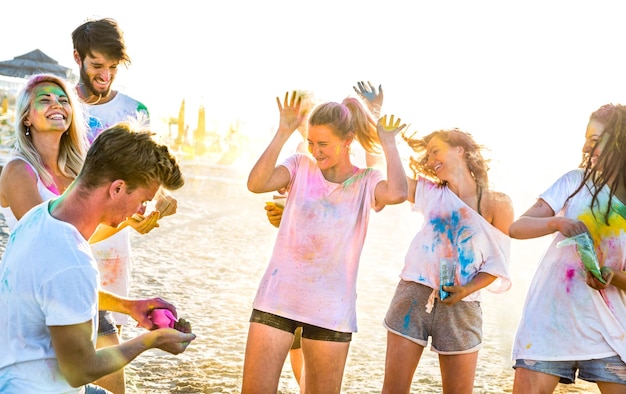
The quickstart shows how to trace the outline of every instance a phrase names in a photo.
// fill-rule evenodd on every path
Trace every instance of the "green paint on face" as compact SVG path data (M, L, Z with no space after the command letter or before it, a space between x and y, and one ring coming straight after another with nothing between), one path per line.
M67 95L63 89L59 86L55 84L51 83L43 83L34 88L34 99L33 106L37 109L50 105L56 101L63 105L69 105L69 99Z

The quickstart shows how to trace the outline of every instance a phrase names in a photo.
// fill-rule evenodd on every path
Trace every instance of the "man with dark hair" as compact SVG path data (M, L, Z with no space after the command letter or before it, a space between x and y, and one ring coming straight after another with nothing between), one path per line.
M89 383L121 369L144 351L156 347L172 354L181 354L195 337L188 323L180 319L174 329L166 328L149 331L121 344L96 350L95 345L99 308L129 314L147 329L155 328L149 316L154 309L166 308L176 315L175 307L159 298L133 300L100 290L98 268L87 241L101 223L116 227L134 213L144 214L146 202L152 200L160 187L172 190L182 187L184 182L178 164L166 147L155 142L148 131L135 131L130 123L121 123L102 132L88 151L83 168L74 182L60 197L40 204L24 215L13 230L0 266L0 393L32 393L105 392Z
M89 140L93 141L104 129L130 119L140 119L149 126L149 113L147 107L141 102L112 88L120 64L129 67L131 61L127 51L123 33L116 21L110 18L89 20L76 28L72 33L75 60L79 68L79 80L75 88L89 115L90 123ZM122 225L114 228L103 225L97 236L91 239L90 243L100 271L102 288L121 296L128 296L130 291L131 273L131 262L130 227L143 235L155 228L159 219L176 212L177 202L173 196L159 192L156 205L157 209L149 215L130 218ZM126 315L101 310L97 344L97 348L120 344L122 326L131 323ZM125 394L125 378L123 369L96 382L116 394Z

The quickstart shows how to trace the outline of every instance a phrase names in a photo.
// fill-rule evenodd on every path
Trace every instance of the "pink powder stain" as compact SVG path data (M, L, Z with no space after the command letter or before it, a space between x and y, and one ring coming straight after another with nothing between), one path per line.
M615 313L615 310L612 304L606 294L606 291L604 290L599 290L601 296L603 300L609 309L614 313Z
M104 260L99 262L100 273L101 277L101 285L106 286L116 282L117 278L121 277L123 265L120 258L116 258Z
M568 283L571 282L576 274L576 269L572 268L568 268L566 271L566 278ZM570 291L570 287L568 284L566 287L568 294Z

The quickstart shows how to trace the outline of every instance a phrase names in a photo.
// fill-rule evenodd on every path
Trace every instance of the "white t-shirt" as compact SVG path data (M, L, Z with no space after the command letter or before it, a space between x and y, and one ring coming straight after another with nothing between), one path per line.
M545 361L586 360L618 355L626 362L626 293L612 285L601 291L595 290L586 284L586 272L574 245L556 248L556 244L565 237L557 232L539 264L530 286L513 347L513 359L541 360ZM585 187L566 203L567 199L582 181L583 170L577 169L565 174L540 196L558 215L582 221L586 225L593 240L601 266L609 266L614 270L624 271L626 258L626 206L616 198L612 199L613 208L609 217L609 226L603 220L608 202L609 190L606 186L599 195L600 213L594 217L589 208L591 197L589 187Z
M352 177L340 184L327 181L313 159L309 155L295 154L282 163L291 173L291 184L272 256L267 269L261 281L254 303L254 308L298 321L341 332L357 332L356 309L356 281L359 262L366 234L370 211L375 205L374 189L383 178L381 171L370 169L360 169Z
M68 393L81 392L82 388L72 388L59 372L55 352L52 346L49 326L63 326L92 321L94 347L97 331L98 271L88 243L73 225L53 218L48 212L49 202L45 202L31 209L17 224L12 232L0 266L0 393Z
M98 262L98 266L100 271L102 288L120 296L129 296L131 272L130 267L131 261L130 228L125 228L107 239L91 245L94 256ZM89 116L98 120L103 129L94 128L90 130L90 142L105 129L119 122L144 116L148 122L148 110L144 104L118 91L116 95L110 102L97 105L86 105ZM121 325L128 324L129 318L126 314L113 313L116 323Z
M84 104L90 117L95 119L90 121L89 140L91 142L105 129L119 122L135 119L143 117L148 121L149 113L147 107L142 103L118 91L115 96L111 101L101 104L94 105Z
M511 285L509 268L511 239L488 222L477 212L468 206L446 186L441 186L420 176L417 181L413 210L423 213L424 218L422 227L413 239L405 256L405 264L400 276L403 280L416 282L439 290L440 260L445 257L456 261L455 285L463 285L469 282L480 272L485 272L498 278L485 288L495 293L507 291ZM463 299L463 301L481 301L480 291L476 291Z

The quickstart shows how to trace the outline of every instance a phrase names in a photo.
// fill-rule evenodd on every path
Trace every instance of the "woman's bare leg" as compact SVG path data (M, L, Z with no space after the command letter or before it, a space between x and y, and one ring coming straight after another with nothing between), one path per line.
M413 376L420 360L424 347L393 333L387 332L387 346L383 387L382 394L389 394L410 393Z

